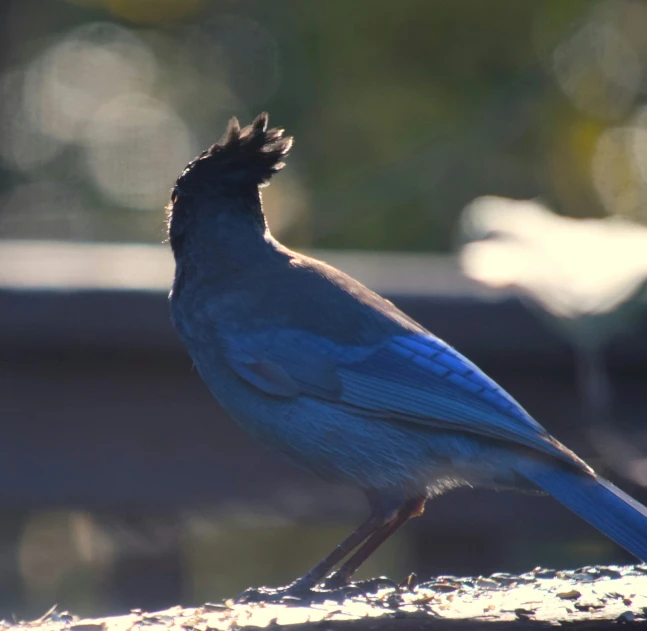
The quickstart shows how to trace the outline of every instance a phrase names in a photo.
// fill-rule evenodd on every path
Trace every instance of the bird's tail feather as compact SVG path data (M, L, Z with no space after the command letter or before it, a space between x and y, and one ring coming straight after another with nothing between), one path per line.
M551 495L561 503L627 550L643 561L647 561L647 508L603 478L563 467L558 464L524 461L515 466L518 473Z

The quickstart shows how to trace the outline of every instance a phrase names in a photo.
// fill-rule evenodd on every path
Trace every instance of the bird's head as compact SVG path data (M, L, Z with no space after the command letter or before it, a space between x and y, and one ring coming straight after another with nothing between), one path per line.
M224 213L249 215L249 220L264 223L258 187L266 185L274 174L285 166L283 160L291 148L293 139L284 135L284 130L279 128L268 129L268 113L262 113L249 125L241 129L237 118L232 118L222 138L188 164L177 180L171 194L171 199L167 207L169 240L176 258L181 254L186 236L201 214L211 220Z

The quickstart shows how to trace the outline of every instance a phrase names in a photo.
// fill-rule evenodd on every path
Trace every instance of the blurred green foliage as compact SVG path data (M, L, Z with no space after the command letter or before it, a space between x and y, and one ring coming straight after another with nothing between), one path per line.
M289 167L267 192L267 207L283 238L294 246L439 251L452 249L458 214L472 198L485 194L519 197L540 196L561 212L575 216L629 215L643 219L647 168L638 179L627 147L610 144L627 158L616 174L600 169L609 181L597 181L593 166L603 133L636 117L644 98L647 49L639 34L647 22L647 8L636 1L546 0L405 0L396 3L377 0L302 2L291 0L132 0L26 0L2 5L4 40L1 127L8 136L0 163L0 235L7 237L160 242L164 235L163 205L176 173L197 152L218 139L230 115L246 121L264 108L297 139ZM89 96L93 107L82 111L73 132L58 133L57 113L76 116L73 105ZM131 71L136 79L111 92L108 85ZM150 127L150 134L137 141L142 125L133 111ZM106 57L123 55L116 71ZM128 128L123 141L110 125ZM643 160L644 142L637 151Z

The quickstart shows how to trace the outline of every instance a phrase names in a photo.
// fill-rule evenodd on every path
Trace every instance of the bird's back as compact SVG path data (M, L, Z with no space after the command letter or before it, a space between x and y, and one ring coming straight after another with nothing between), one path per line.
M256 267L242 283L253 297L254 312L236 313L238 319L254 327L259 326L265 328L273 323L278 326L288 326L330 339L340 344L357 345L371 345L378 344L388 337L404 331L422 333L426 330L388 301L343 272L323 262L291 251L281 246L276 246L276 254L269 255L263 264Z

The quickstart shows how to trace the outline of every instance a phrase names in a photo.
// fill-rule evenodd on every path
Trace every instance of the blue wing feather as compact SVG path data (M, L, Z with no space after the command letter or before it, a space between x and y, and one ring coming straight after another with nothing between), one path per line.
M431 337L431 345L421 354L406 357L401 351L401 339L395 339L364 361L337 367L343 387L343 401L358 408L374 411L378 414L427 426L455 431L462 431L514 442L554 455L570 462L577 461L571 453L553 438L510 396L469 361L461 362L461 355L449 347L442 349L437 356L430 357L438 343Z
M370 347L338 345L327 339L298 330L283 329L230 339L230 345L263 362L275 362L298 384L300 395L331 399L350 406L366 415L414 423L430 428L466 432L525 445L586 468L578 458L553 438L508 394L471 362L432 334L412 334L392 337L381 345ZM264 369L262 374L271 376L273 372ZM270 393L274 386L261 388Z
M338 353L331 353L332 345L327 340L298 331L285 329L266 333L227 337L226 345L230 364L238 375L252 385L268 393L286 397L295 396L300 393L330 400L340 400L342 389L341 382L336 370L339 361L344 358L344 353L349 347L339 347ZM272 372L265 366L268 361L276 364L282 370L275 373L279 379L272 383ZM281 371L285 371L297 387L296 392L284 383ZM250 372L250 362L255 361L260 366ZM259 373L263 374L263 383L259 379Z

